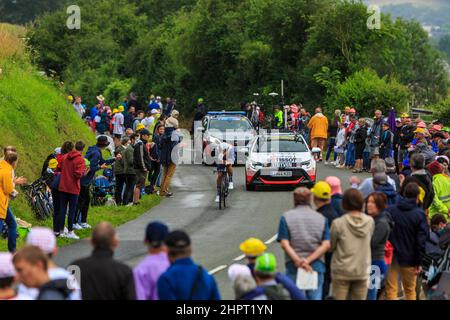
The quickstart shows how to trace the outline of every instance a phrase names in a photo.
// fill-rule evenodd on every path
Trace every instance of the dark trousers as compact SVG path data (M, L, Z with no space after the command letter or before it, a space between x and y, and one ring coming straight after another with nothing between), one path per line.
M7 211L6 216L3 222L7 226L8 230L8 251L12 253L16 252L17 231L17 223L10 207L8 207ZM3 224L0 224L0 233L2 230Z
M117 205L122 205L120 204L124 203L122 196L123 191L126 183L126 179L125 174L118 174L114 177L116 178L115 195L115 201Z
M151 161L151 170L150 170L148 178L150 183L150 189L152 193L153 191L159 175L161 171L161 165L160 163L155 161Z
M333 153L333 160L335 161L337 157L336 156L336 152L335 154L334 150L336 139L335 137L330 137L328 141L327 151L326 156L326 161L329 161L331 154L332 151Z
M82 223L86 223L87 221L87 217L90 204L90 195L89 186L84 186L82 185L80 190L80 194L78 198L77 213L77 215L75 221Z
M68 209L68 219L67 217L68 230L69 232L73 231L73 227L75 216L77 209L78 195L66 193L67 192L59 192L60 206L60 213L58 219L59 223L58 224L59 231L64 230L65 220L66 214Z
M57 228L59 228L59 224L58 219L60 212L60 198L59 191L56 189L51 189L51 193L53 202L53 230L54 232L58 232L62 231Z
M132 202L134 190L136 182L136 175L134 174L125 174L125 190L123 200L123 205L126 205Z
M394 158L396 169L396 173L399 174L400 172L399 168L398 155L398 147L394 147Z

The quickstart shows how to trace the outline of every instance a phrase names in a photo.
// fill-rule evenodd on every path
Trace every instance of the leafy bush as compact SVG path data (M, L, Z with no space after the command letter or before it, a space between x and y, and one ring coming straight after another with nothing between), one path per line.
M387 77L380 78L375 71L368 69L364 69L353 74L343 82L336 85L335 93L327 98L326 109L330 115L336 108L342 108L345 106L353 106L362 116L372 116L376 109L381 109L386 115L392 106L399 112L406 110L408 99L410 94L407 88L399 83L394 79L390 79Z

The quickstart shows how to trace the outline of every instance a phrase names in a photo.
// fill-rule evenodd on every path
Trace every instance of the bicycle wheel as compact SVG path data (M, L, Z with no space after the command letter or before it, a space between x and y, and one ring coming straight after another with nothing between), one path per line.
M223 196L224 198L222 183L221 185L219 195L219 210L223 209L222 208Z
M228 179L226 174L225 174L222 180L221 189L222 199L221 199L223 202L223 208L226 208L226 204L227 192L227 181Z
M46 217L45 205L42 201L42 199L38 196L36 196L35 204L34 206L36 215L38 220L44 220Z

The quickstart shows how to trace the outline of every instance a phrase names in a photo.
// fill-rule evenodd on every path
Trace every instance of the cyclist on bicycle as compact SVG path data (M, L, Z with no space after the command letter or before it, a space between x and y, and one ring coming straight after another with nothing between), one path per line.
M219 202L220 200L221 185L222 181L223 172L227 171L229 178L229 185L228 189L231 190L234 188L233 183L233 166L235 159L235 154L234 147L228 143L222 142L217 149L218 154L216 163L217 167L217 193L215 202Z

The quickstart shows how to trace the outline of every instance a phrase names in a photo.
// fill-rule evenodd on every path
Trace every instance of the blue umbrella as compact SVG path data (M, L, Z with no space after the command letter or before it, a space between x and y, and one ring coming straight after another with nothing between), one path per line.
M390 129L393 133L396 133L397 128L396 125L396 112L394 108L391 108L388 115L388 122Z

